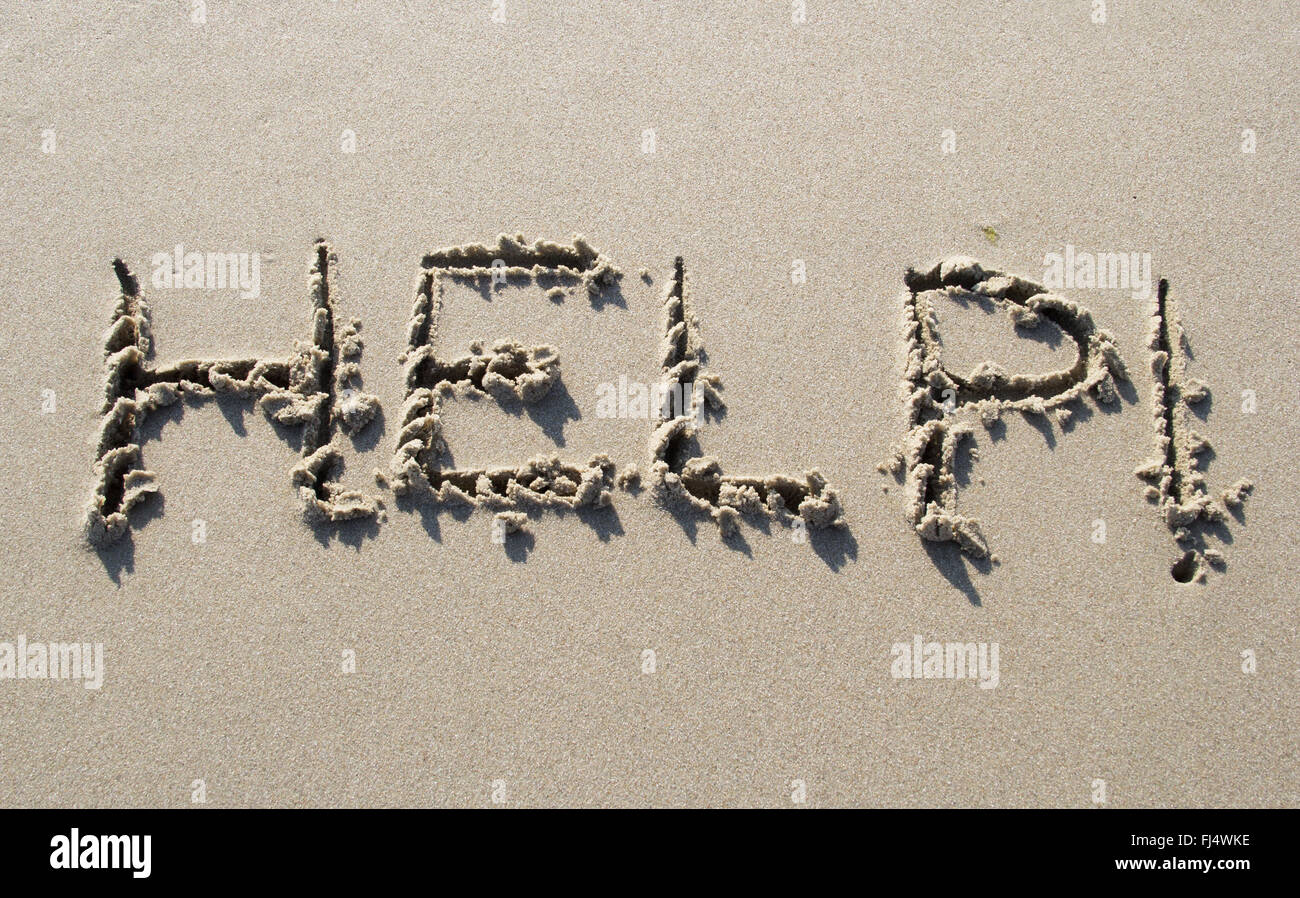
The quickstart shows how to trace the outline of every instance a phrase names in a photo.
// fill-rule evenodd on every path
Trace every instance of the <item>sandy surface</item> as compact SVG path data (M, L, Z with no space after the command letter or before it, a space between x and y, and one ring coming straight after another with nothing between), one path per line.
M0 344L0 641L103 643L104 685L0 678L0 805L185 806L201 784L208 805L755 805L1090 806L1118 806L1297 806L1297 347L1290 289L1297 266L1297 13L1279 2L1226 12L1198 2L1113 7L1099 25L1085 3L808 4L806 24L793 24L789 3L554 6L508 0L500 23L487 3L210 3L201 25L186 3L9 3L0 12L1 290L7 319ZM1206 474L1213 492L1249 476L1256 492L1227 526L1226 569L1184 585L1169 575L1179 549L1133 471L1153 455L1148 303L1121 289L1061 289L1112 334L1133 382L1115 410L1092 410L1067 431L1049 418L1009 415L999 439L978 431L960 509L977 517L998 563L977 565L949 544L925 544L905 518L904 486L876 469L905 435L899 327L906 269L960 253L1033 281L1068 243L1081 251L1151 253L1154 276L1168 278L1192 352L1186 369L1212 390L1196 426L1215 446ZM840 495L845 523L800 543L784 523L751 517L727 540L707 516L615 488L609 510L534 512L527 533L492 542L493 512L401 502L372 476L393 459L405 391L402 356L424 253L504 233L566 242L580 232L621 269L620 302L550 301L539 288L449 295L444 315L449 352L505 337L557 347L565 393L533 415L487 398L448 404L445 435L457 466L518 465L537 451L649 467L649 423L596 416L599 383L658 380L663 297L681 255L709 371L721 376L727 411L698 437L729 474L823 474ZM130 536L99 553L82 536L104 396L104 339L118 296L114 257L134 269L153 313L156 359L286 357L309 333L308 274L317 237L333 248L335 315L362 320L361 379L383 410L366 431L334 436L347 461L342 484L383 501L383 521L309 527L289 478L301 448L247 401L211 400L160 412L147 424L142 454L162 493L133 511ZM957 371L994 358L1013 370L1052 370L1063 351L956 307L939 319ZM152 287L150 258L180 243L201 251L261 253L261 293ZM999 683L892 677L893 647L914 639L999 645Z

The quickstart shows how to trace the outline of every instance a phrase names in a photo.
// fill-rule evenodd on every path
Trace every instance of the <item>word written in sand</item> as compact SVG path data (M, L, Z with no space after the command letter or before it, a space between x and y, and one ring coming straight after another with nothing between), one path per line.
M907 484L906 519L924 540L955 543L974 558L991 556L978 520L958 512L957 463L977 425L993 428L1007 411L1052 416L1068 428L1077 402L1118 403L1117 383L1129 379L1112 336L1096 326L1089 311L1029 280L985 269L973 259L955 256L924 271L908 270L903 311L905 438L885 466ZM597 303L622 276L610 260L579 235L569 245L501 235L494 244L472 244L436 250L423 258L402 358L406 395L389 470L375 472L376 484L399 496L485 508L495 513L494 535L525 531L530 510L608 507L615 488L636 491L643 474L634 462L620 470L605 453L579 461L550 453L500 467L454 467L444 436L443 413L449 399L493 397L502 403L541 404L561 378L558 348L499 337L474 341L466 354L449 356L440 347L439 324L449 283L488 289L508 281L532 285L553 302L575 288ZM376 418L378 399L362 390L360 321L338 322L331 288L338 259L325 241L316 242L306 286L311 310L306 336L281 357L154 361L149 311L136 278L121 259L112 263L121 291L105 341L106 396L94 467L96 482L84 522L89 542L104 547L129 532L131 510L158 490L157 476L142 465L143 424L157 410L181 401L202 402L221 396L249 401L279 425L302 431L301 458L289 473L308 522L317 525L384 516L381 498L341 487L343 435L354 438ZM683 258L678 256L662 301L659 395L677 396L680 402L654 403L646 462L650 491L658 501L707 515L730 537L744 517L763 518L801 529L845 526L839 494L815 468L798 474L742 475L724 473L720 460L702 452L700 437L707 420L724 409L720 376L708 370ZM1156 298L1152 342L1159 459L1140 471L1187 554L1173 567L1176 580L1192 579L1202 560L1222 563L1191 524L1222 521L1222 507L1209 501L1195 459L1205 443L1186 428L1187 409L1204 389L1183 377L1180 333L1163 280ZM1018 331L1052 326L1075 344L1076 358L1069 368L1035 376L1012 374L987 361L964 378L945 368L935 307L946 301L1004 311ZM1223 495L1224 506L1238 505L1250 487L1245 481Z

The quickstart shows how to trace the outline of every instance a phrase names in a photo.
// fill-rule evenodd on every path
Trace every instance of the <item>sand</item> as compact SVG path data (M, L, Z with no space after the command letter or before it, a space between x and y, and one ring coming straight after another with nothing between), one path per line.
M7 806L1119 806L1300 806L1296 644L1297 344L1287 293L1298 264L1295 12L1277 3L1228 13L1192 1L1160 9L1014 3L645 5L293 3L33 3L0 10L3 166L0 262L8 322L0 347L0 804Z

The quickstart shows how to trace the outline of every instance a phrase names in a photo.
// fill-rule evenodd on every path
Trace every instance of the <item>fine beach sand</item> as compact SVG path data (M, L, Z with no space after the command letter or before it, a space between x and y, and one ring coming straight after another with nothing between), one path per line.
M1298 267L1297 12L1280 2L1224 11L1209 3L1113 4L1100 24L1089 2L808 3L801 24L791 3L568 4L465 2L176 2L6 4L0 11L0 176L6 213L0 221L0 557L0 806L270 806L1300 806L1297 614L1297 339L1291 285ZM103 452L106 352L137 346L144 313L122 299L115 258L137 278L153 341L132 377L182 361L311 359L313 304L333 321L333 379L300 391L235 373L220 396L190 393L119 434L154 478L119 539L92 547L84 528ZM908 457L907 352L922 344L962 378L986 361L1029 379L992 381L999 424L974 424L953 472L958 499L930 527L973 518L992 558L918 536L908 500L922 456ZM1103 332L1066 421L1006 398L1074 365L1075 345L1051 324L1016 331L1007 284L1043 284L1046 255L1148 252L1168 295L1082 286L1051 290ZM439 398L445 469L508 469L513 498L438 499L402 461L402 434L437 442L410 394L419 388L421 289L442 305L428 337L446 363L512 340L530 360ZM655 469L655 420L602 415L602 384L654 383L679 364L713 395L694 441L730 481ZM195 251L259 254L260 292L155 286L153 257L179 245ZM996 689L970 679L898 678L895 648L915 639L998 646ZM103 643L103 685L4 676L4 643ZM1190 522L1199 575L1178 583L1168 488L1194 505L1198 457L1208 502L1248 478L1245 502ZM951 257L978 259L996 302L949 302L939 293L976 269ZM762 506L746 515L692 505L689 483ZM940 340L908 342L902 321L931 298ZM315 449L339 453L339 483L312 491ZM336 402L335 418L287 420L316 392ZM552 486L539 502L514 501L543 475ZM515 272L494 287L490 260L505 255ZM553 453L561 460L542 475L526 461ZM480 278L422 273L481 266ZM560 468L591 472L573 492ZM342 415L375 416L349 434ZM201 369L214 386L233 368Z

